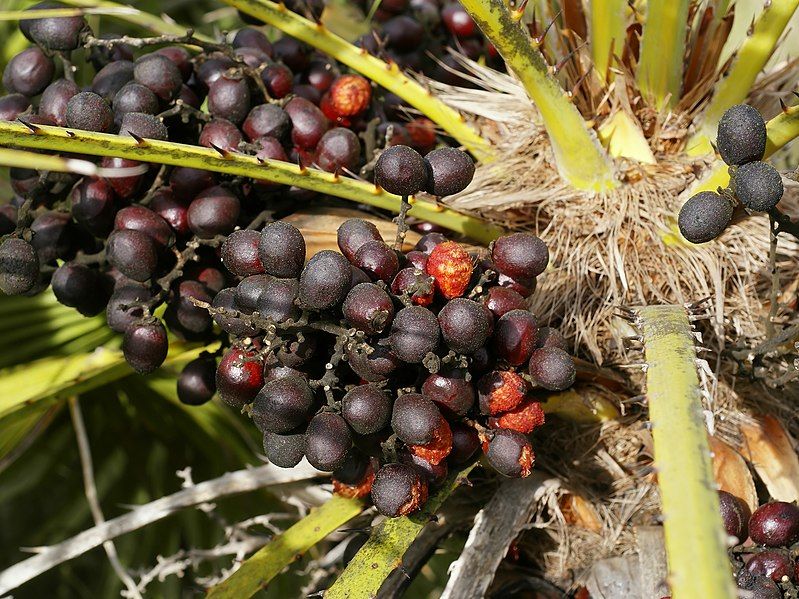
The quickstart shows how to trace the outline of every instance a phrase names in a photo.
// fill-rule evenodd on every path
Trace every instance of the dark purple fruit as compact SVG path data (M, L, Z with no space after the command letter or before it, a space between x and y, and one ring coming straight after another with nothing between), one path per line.
M176 64L162 54L152 53L141 57L135 62L134 71L134 77L137 82L147 87L152 91L164 102L168 102L176 98L180 91L183 81L180 71Z
M282 323L290 319L295 320L300 317L300 310L296 303L299 287L297 279L279 278L271 278L264 287L264 291L257 302L256 309L262 317L270 319L277 323Z
M368 221L360 219L349 219L340 225L337 231L337 238L338 246L343 254L349 261L354 263L357 251L366 243L370 241L383 241L382 237L376 225Z
M70 17L49 17L27 20L25 28L27 37L43 48L53 51L73 51L80 45L82 32L87 26L83 16L72 16ZM63 8L63 5L56 3L46 3L47 8ZM37 8L45 8L45 2L37 6Z
M199 145L207 147L230 151L237 151L239 145L243 140L242 134L236 126L229 121L222 119L214 119L205 125L202 130L198 141Z
M349 324L369 335L376 335L389 327L393 319L394 313L394 307L391 299L384 289L377 285L370 283L361 283L352 288L343 302L342 311Z
M467 11L459 3L453 3L445 5L441 12L441 16L444 24L451 34L458 38L467 38L473 36L479 32L475 23Z
M114 222L115 229L119 230L123 229L140 231L152 239L158 247L164 249L172 246L175 241L175 235L168 223L156 213L148 208L140 205L133 205L122 209L116 215Z
M480 440L476 430L472 427L459 423L451 423L450 426L452 434L452 448L447 460L453 465L459 465L464 464L470 461L480 448Z
M277 40L273 45L274 54L275 58L290 68L292 72L299 73L305 71L309 64L310 58L311 48L298 40L288 36L284 36Z
M446 147L434 150L426 155L424 159L428 165L429 171L429 178L426 190L430 193L437 196L446 196L455 194L465 189L472 181L475 169L472 159L464 152L455 148Z
M281 278L297 278L303 270L306 254L306 245L302 234L295 226L283 221L275 221L266 225L262 231L259 246L259 257L265 271L274 276Z
M525 310L525 300L520 294L512 289L504 287L492 287L484 299L484 305L493 313L496 318L500 318L508 312L515 310Z
M401 145L390 147L381 153L375 165L375 182L388 192L404 196L412 195L427 187L429 174L427 165L421 155L410 147Z
M129 200L138 194L144 182L145 178L143 174L135 174L135 175L119 177L110 177L105 179L118 198L125 200ZM103 157L100 163L100 167L113 169L139 167L143 163L125 158L111 157Z
M146 234L136 230L123 229L114 231L109 235L106 247L106 253L109 263L130 279L142 282L151 278L156 271L158 263L157 247L153 239Z
M754 212L767 212L777 206L783 195L784 189L781 176L777 170L769 164L757 161L739 166L732 178L736 196L747 209Z
M371 497L376 509L386 517L396 517L410 514L420 509L426 501L428 493L427 483L416 467L407 464L391 463L383 466L378 472L372 486Z
M17 93L10 93L0 97L0 120L9 121L15 120L30 107L30 99L25 95Z
M420 445L432 442L443 418L440 412L433 402L417 393L407 393L396 399L392 410L391 425L398 438L407 444Z
M255 274L243 278L238 284L235 289L235 303L245 312L250 313L256 310L259 301L266 289L267 284L274 278L270 275L264 274Z
M17 208L11 204L8 204L0 206L0 235L5 235L11 233L16 229L17 221Z
M33 235L30 242L37 254L39 261L43 264L51 262L58 258L65 259L69 257L75 245L75 230L69 213L63 212L50 211L41 214L34 219L30 226Z
M399 270L399 263L397 253L383 241L366 241L357 251L353 263L357 267L363 271L373 280L380 280L387 283L390 283Z
M725 529L728 535L738 538L738 542L743 542L748 537L748 521L751 515L748 505L741 499L725 491L719 491L718 494L720 506L720 510Z
M205 286L196 281L184 280L177 285L177 292L175 298L171 301L165 317L171 330L179 332L186 339L200 338L211 329L212 319L207 310L195 304L192 299L211 304L212 299Z
M319 470L331 472L341 467L347 458L347 454L352 446L351 433L346 422L341 416L328 412L320 412L310 421L306 433L306 445L305 452L308 462Z
M450 349L460 354L470 354L482 347L488 337L491 324L490 315L486 308L477 302L466 298L456 298L449 301L440 311L438 315L438 320L443 338Z
M447 461L442 461L437 464L432 464L427 460L412 453L405 448L398 453L398 457L401 463L412 466L418 470L420 474L427 482L429 486L434 487L443 483L447 477L448 471Z
M305 428L301 427L285 434L279 434L268 432L264 433L263 440L263 447L266 458L272 463L281 468L291 468L297 465L301 461L305 454Z
M507 236L501 237L495 241L492 250L492 260L498 271L508 276L521 281L528 281L543 273L547 266L549 259L548 249L543 241L534 235L527 233L517 233Z
M435 247L440 244L449 241L441 232L432 232L421 236L415 246L416 250L428 255L432 252Z
M319 108L304 98L295 97L286 104L284 108L292 123L291 138L294 144L302 149L311 150L315 148L328 128L328 121Z
M350 265L344 256L330 250L323 250L312 257L307 264L300 275L299 296L301 305L307 308L319 311L335 307L343 302L349 290L352 275Z
M375 433L385 428L391 418L392 408L392 401L385 391L375 385L367 384L355 387L344 395L341 406L342 415L352 429L358 434L365 435Z
M730 165L740 165L750 162L762 160L765 152L767 136L765 122L759 112L751 106L742 104L733 106L725 111L719 122L716 143L718 149L724 162Z
M420 306L405 307L397 313L393 323L389 340L391 349L400 359L410 363L421 363L427 354L435 351L439 344L440 332L438 321L435 315L429 310Z
M781 550L765 550L752 556L752 557L745 567L747 571L757 576L765 576L777 582L781 581L785 577L793 581L795 574L795 565L787 551Z
M145 286L130 283L116 288L108 302L106 309L106 318L109 328L118 333L124 333L129 326L143 317L143 309L141 304L148 302L153 296Z
M473 382L466 379L467 371L460 369L453 369L430 374L424 382L421 389L423 396L432 401L446 412L460 416L466 415L474 404L476 396Z
M216 388L222 400L233 408L239 409L254 400L256 396L264 385L263 368L262 362L257 353L244 351L234 348L223 356L216 370Z
M690 242L695 244L708 242L721 235L730 223L733 215L733 207L730 201L717 193L709 191L705 191L692 196L680 209L678 220L678 224L681 234Z
M196 69L196 76L207 88L226 73L230 68L234 67L236 63L230 58L219 52L215 52L210 54Z
M129 113L141 113L155 115L159 109L158 97L148 88L136 82L129 82L116 93L113 102L113 109L116 122L121 123L124 116Z
M177 396L183 404L195 406L204 404L211 400L216 391L216 381L215 376L217 365L213 356L202 356L186 364L177 380Z
M67 106L70 99L80 91L78 87L74 82L64 79L58 79L47 86L42 95L40 100L38 114L50 119L58 126L66 126L67 122Z
M286 97L293 91L293 74L289 68L281 64L272 64L262 71L261 77L266 87L269 94L272 98L279 99Z
M190 229L188 225L188 203L176 199L170 188L163 188L155 192L150 202L149 207L157 214L166 221L175 233L179 236L184 237L190 234Z
M535 345L536 349L543 347L555 347L567 351L568 347L566 340L560 332L550 327L540 327L538 331Z
M130 366L140 374L149 374L161 366L166 358L168 351L168 340L166 330L161 322L157 321L134 323L127 328L123 337L122 347L123 355Z
M19 93L29 97L38 95L51 83L55 68L52 60L39 47L32 47L24 50L12 58L7 64L3 73L2 82L4 87L8 93Z
M140 112L129 112L124 115L121 122L119 135L124 135L128 134L137 137L164 141L168 139L168 131L166 127L160 119L153 115Z
M234 229L238 221L241 210L239 199L229 190L220 186L215 186L200 193L190 204L188 210L188 224L193 233L201 238L211 238L217 235L223 235L230 234Z
M425 36L425 31L421 24L410 16L402 15L390 19L383 24L383 33L387 46L399 52L410 52L419 48L423 41Z
M233 48L257 48L269 56L273 56L273 46L264 33L257 29L249 27L246 27L239 30L235 35L232 41Z
M326 132L321 138L317 146L316 162L321 169L329 172L356 171L360 161L361 147L357 136L352 130L341 127L336 127Z
M529 372L535 383L547 390L554 391L562 391L572 386L576 378L576 370L573 358L564 350L554 347L544 347L534 351L530 359Z
M73 190L71 194L71 211L73 218L92 234L98 237L103 237L107 235L113 226L115 214L114 193L111 187L105 179L94 179L86 178L77 186Z
M777 501L762 505L754 511L749 521L749 535L755 543L772 547L789 546L799 540L799 508L791 503Z
M207 98L208 102L208 109L213 117L225 119L237 125L241 124L247 116L250 110L251 101L249 88L247 82L240 78L233 78L223 75L210 85Z
M221 252L222 261L225 266L232 274L243 277L263 273L264 269L259 258L258 248L261 236L257 231L246 229L235 231L229 235L222 245Z
M782 599L783 595L782 591L776 582L765 576L754 575L745 568L742 568L737 575L737 586L741 589L747 591L747 599Z
M170 175L169 179L170 187L176 198L182 201L188 201L193 199L201 192L215 185L216 181L213 173L204 170L196 169L189 167L176 167Z
M535 349L538 328L535 316L527 310L511 310L505 314L497 321L493 337L495 350L498 357L506 361L513 366L519 366L527 362Z
M496 471L505 476L517 478L529 476L534 462L534 456L529 440L522 434L511 430L497 429L493 438L489 441L486 456L489 463Z
M0 291L8 295L19 295L30 291L38 281L39 273L39 259L31 244L20 238L8 238L0 244Z
M90 131L101 132L109 132L114 125L114 115L108 103L100 96L94 92L86 91L75 94L68 102L66 110L66 122L68 127Z
M126 60L122 60L110 63L97 72L92 81L91 90L110 103L114 100L117 93L129 82L133 80L134 66L133 62Z
M280 107L275 104L260 104L251 109L243 123L242 128L244 133L250 141L254 141L259 138L265 136L269 136L278 139L282 139L286 137L291 128L291 122L287 113Z
M251 336L257 333L258 330L246 324L241 317L235 316L228 314L215 314L212 319L219 325L221 329L230 334L235 336L242 337ZM247 311L235 301L235 290L231 288L227 288L218 292L212 303L213 308L224 309L230 311Z
M70 262L66 262L54 272L51 282L54 295L61 304L72 307L85 316L95 316L104 310L110 296L105 292L101 274L96 270L82 264Z
M164 56L176 65L184 82L189 80L193 72L192 55L187 49L181 46L169 46L156 49L153 53Z
M365 381L372 382L378 382L387 380L391 374L401 365L401 360L388 349L382 346L376 345L371 353L367 353L353 346L347 349L348 364L354 372Z
M253 403L251 415L256 426L263 432L286 433L304 423L310 415L314 404L314 397L313 392L306 381L299 377L288 377L268 381L258 393Z

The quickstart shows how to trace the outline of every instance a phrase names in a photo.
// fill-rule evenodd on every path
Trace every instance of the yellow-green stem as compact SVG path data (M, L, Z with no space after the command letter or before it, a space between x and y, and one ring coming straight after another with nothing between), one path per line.
M139 12L134 8L119 6L121 7L69 8L59 8L28 10L18 10L0 11L0 21L15 21L32 19L37 18L49 18L66 17L90 15L134 15Z
M167 165L186 166L294 186L323 193L388 210L398 213L401 203L401 197L386 192L373 184L281 161L267 160L261 162L252 156L235 153L221 154L214 149L162 141L144 140L141 144L131 137L37 125L35 133L20 123L0 121L0 146L15 146L98 156L111 156ZM487 244L502 233L501 229L474 217L462 214L438 204L412 199L412 215L460 233Z
M666 548L669 562L671 596L675 599L732 599L736 598L726 546L726 534L723 527L713 474L702 403L693 333L686 309L680 306L648 306L637 312L645 350L647 395L654 446L655 464L661 499Z
M725 111L732 106L745 101L757 77L773 54L784 31L799 4L799 0L771 0L756 22L752 34L746 38L737 52L735 60L728 74L716 88L712 99L702 116L702 124L689 140L686 151L691 155L700 155L714 152L710 141L715 139L718 123Z
M628 4L626 0L595 0L590 3L591 39L591 49L594 66L600 79L603 83L612 78L612 74L608 71L612 63L612 54L621 55L622 49L626 34L626 13Z
M523 26L516 21L503 0L462 0L462 4L516 75L539 110L553 148L555 160L562 177L576 188L595 191L604 191L617 186L611 161L602 149L594 134L551 72L543 56Z
M799 136L799 106L792 106L766 123L767 135L767 142L764 160ZM729 171L728 166L719 160L714 168L692 191L692 195L704 191L716 191L719 187L726 188L729 183Z
M647 5L647 15L641 42L641 53L637 73L637 83L646 98L660 109L673 106L679 100L682 82L689 0L650 0Z
M485 140L467 123L462 115L437 98L428 90L402 72L396 63L387 63L354 46L329 30L321 23L315 23L287 9L285 5L265 0L223 0L228 4L275 27L285 33L322 51L400 97L421 112L455 139L478 159L485 162L491 160L493 152L489 143Z

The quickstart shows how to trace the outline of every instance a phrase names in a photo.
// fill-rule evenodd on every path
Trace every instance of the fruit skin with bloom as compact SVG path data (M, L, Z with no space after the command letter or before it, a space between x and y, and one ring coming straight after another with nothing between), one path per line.
M436 288L444 298L451 299L462 296L466 290L470 282L473 270L472 260L468 253L456 242L447 241L439 244L434 247L429 256L426 269L428 274L434 278Z

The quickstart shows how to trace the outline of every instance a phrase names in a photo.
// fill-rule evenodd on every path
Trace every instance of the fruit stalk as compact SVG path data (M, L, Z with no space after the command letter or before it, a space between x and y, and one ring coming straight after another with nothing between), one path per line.
M711 101L704 113L702 125L688 142L687 151L690 155L700 155L713 152L711 141L715 136L719 120L725 111L733 105L744 102L757 77L773 54L791 18L799 5L799 0L772 0L766 7L755 23L752 34L745 39L736 54L735 61L727 76L719 84Z
M431 94L428 90L402 72L396 63L387 63L363 50L356 47L329 30L321 23L315 23L287 9L284 5L266 0L223 0L228 4L275 27L285 33L318 49L400 97L421 112L459 142L476 158L484 162L490 161L493 153L490 146L464 119L462 115Z
M680 306L649 306L638 311L637 318L645 349L648 406L654 444L655 461L662 504L665 539L670 571L670 588L674 599L701 597L707 599L732 599L736 596L727 556L724 530L713 475L697 370L693 333L686 309Z
M154 163L190 167L296 186L396 212L400 210L401 198L389 193L370 183L275 160L260 161L252 156L215 150L203 147L153 140L138 141L132 137L107 134L48 126L34 126L33 130L20 123L0 121L0 146L14 146L101 156L113 156ZM412 200L414 216L456 231L486 244L501 234L501 229L474 217L468 216L434 203Z
M679 99L681 83L683 78L683 60L685 49L689 0L652 0L647 5L647 15L641 42L641 54L637 74L637 82L643 94L659 108L673 107Z
M502 0L464 0L462 4L486 36L501 54L506 63L519 79L539 111L551 141L556 163L562 177L576 188L599 192L611 189L617 185L611 163L583 118L551 72L541 52L523 27L518 23Z
M613 78L609 70L613 59L612 54L620 54L625 37L627 1L623 0L595 0L591 5L591 53L596 71L601 81L605 82Z

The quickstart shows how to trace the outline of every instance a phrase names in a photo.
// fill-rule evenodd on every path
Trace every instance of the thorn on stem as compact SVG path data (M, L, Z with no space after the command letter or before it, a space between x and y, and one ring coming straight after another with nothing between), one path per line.
M146 145L146 143L145 139L138 135L134 133L129 131L130 136L134 138L134 139L137 143L137 145L142 146Z
M23 119L18 117L18 121L30 130L30 132L35 134L41 131L40 127L37 126Z
M232 153L228 150L220 147L212 143L211 142L210 146L220 154L222 158L227 159L231 158L232 157Z

